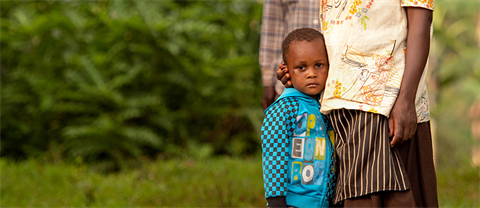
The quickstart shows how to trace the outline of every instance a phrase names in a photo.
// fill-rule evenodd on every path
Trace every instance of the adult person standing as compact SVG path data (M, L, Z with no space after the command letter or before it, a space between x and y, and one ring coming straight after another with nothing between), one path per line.
M325 37L330 65L330 69L321 103L321 113L328 114L337 135L336 146L339 171L334 203L342 203L346 207L438 207L437 190L429 118L428 96L425 82L427 62L430 44L433 0L321 0L322 31ZM289 77L281 64L276 75L287 85Z
M262 84L264 88L261 103L264 110L274 102L283 92L284 88L283 84L276 79L276 72L279 65L282 61L282 42L287 35L292 31L299 28L313 28L319 31L321 30L319 15L320 6L319 5L319 0L265 0L263 7L261 35L259 55L259 62L262 74Z

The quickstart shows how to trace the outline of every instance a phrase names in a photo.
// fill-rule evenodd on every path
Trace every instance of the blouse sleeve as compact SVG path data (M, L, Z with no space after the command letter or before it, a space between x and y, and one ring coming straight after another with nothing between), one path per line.
M401 6L404 7L418 7L427 9L432 10L434 10L434 0L401 0Z

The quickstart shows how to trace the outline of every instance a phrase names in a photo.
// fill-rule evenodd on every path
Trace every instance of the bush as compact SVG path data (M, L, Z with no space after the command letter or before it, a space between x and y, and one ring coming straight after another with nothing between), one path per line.
M114 170L134 164L140 156L183 155L188 147L194 156L217 154L241 155L257 151L260 124L263 113L259 104L261 90L260 73L257 62L261 12L261 5L253 1L166 1L73 1L2 2L1 13L1 24L2 121L1 128L2 144L1 155L16 158L22 158L40 155L53 146L65 153L61 155L96 163L103 170Z

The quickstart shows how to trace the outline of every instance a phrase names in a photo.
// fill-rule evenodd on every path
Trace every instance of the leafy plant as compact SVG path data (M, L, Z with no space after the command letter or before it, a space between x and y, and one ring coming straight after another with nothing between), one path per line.
M480 58L480 53L479 26L480 5L478 1L438 1L434 11L432 47L430 57L430 64L431 70L429 91L432 105L432 113L435 125L434 134L436 145L437 164L441 167L455 167L460 168L461 161L471 162L471 146L480 144L478 140L474 140L471 131L471 117L468 112L475 102L480 103Z
M205 154L224 154L239 155L257 151L259 135L258 129L263 113L259 107L260 75L257 64L257 56L261 7L257 2L229 1L83 1L69 2L55 1L21 2L2 2L1 12L2 92L2 155L17 158L42 155L53 142L64 147L66 156L96 163L99 169L112 170L130 166L141 156L174 155L186 155L184 150L193 145L207 148Z

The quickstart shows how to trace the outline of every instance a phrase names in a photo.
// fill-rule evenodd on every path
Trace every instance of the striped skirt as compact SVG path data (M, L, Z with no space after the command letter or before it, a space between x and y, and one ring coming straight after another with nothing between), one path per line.
M340 110L333 110L329 115L330 120L336 133L336 138L337 168L338 172L335 195L334 193L333 203L337 203L346 199L381 191L401 191L409 189L409 184L404 166L396 149L389 147L390 140L388 136L388 120L385 116L377 114L356 110L338 109Z

